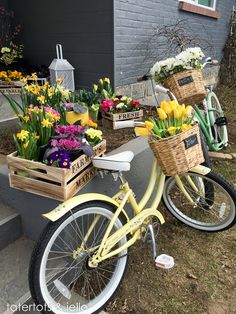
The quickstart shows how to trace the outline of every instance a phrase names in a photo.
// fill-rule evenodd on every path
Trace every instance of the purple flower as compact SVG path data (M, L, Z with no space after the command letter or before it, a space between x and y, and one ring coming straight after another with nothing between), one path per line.
M54 166L62 168L70 168L70 158L69 153L60 150L51 154L47 164L51 166Z

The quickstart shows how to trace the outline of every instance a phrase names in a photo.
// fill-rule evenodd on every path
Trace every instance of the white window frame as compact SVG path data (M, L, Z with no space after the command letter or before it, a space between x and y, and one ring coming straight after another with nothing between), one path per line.
M216 1L218 0L213 0L213 7L211 7L199 4L198 1L199 0L180 0L178 1L185 2L196 5L197 6L210 9L210 10L214 10L215 12L216 8Z

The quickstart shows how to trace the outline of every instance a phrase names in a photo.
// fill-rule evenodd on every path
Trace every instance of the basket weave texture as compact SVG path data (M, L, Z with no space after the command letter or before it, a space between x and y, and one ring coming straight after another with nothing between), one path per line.
M194 70L189 70L177 73L173 75L164 81L163 85L168 88L172 92L173 92L179 102L182 103L190 104L194 103L198 104L199 103L205 98L206 94L206 90L205 90L203 78L201 70L193 69Z
M164 174L168 176L172 176L186 172L195 166L200 164L204 161L198 124L195 124L192 128L186 131L174 136L167 138L162 139L158 141L149 141L150 148L151 148L158 162L161 167ZM190 140L196 140L197 137L197 144L194 145L188 148L186 146L186 142Z

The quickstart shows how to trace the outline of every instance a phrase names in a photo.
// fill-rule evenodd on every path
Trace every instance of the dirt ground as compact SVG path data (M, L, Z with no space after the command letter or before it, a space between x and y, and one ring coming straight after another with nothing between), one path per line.
M147 314L151 313L160 314L182 314L186 313L193 314L236 314L236 226L222 233L210 234L196 231L180 223L171 216L163 205L160 209L167 222L161 227L157 238L158 254L165 253L175 257L175 267L169 271L155 268L152 259L150 246L138 244L136 248L132 247L126 274L117 294L108 305L106 309L109 314L123 313L138 314ZM219 97L228 118L229 140L230 144L226 151L236 151L236 89L219 86L216 92ZM135 137L130 129L114 131L101 127L108 144L107 150L110 151ZM213 161L213 168L227 179L236 185L236 161ZM0 153L7 154L15 149L11 133L16 130L10 129L0 130Z

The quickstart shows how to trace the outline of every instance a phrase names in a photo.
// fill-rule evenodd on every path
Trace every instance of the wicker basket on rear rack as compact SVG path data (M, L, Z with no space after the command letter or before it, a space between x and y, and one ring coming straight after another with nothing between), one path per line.
M203 78L201 70L196 69L192 69L174 74L163 82L163 85L167 88L172 92L173 92L179 102L182 103L190 104L194 103L198 104L199 103L205 98L206 94L206 90L205 90Z
M158 162L161 167L164 174L168 176L172 176L186 172L195 166L200 164L204 162L204 158L202 150L201 143L199 128L197 122L192 128L177 135L162 139L158 141L154 141L150 140L149 144Z

